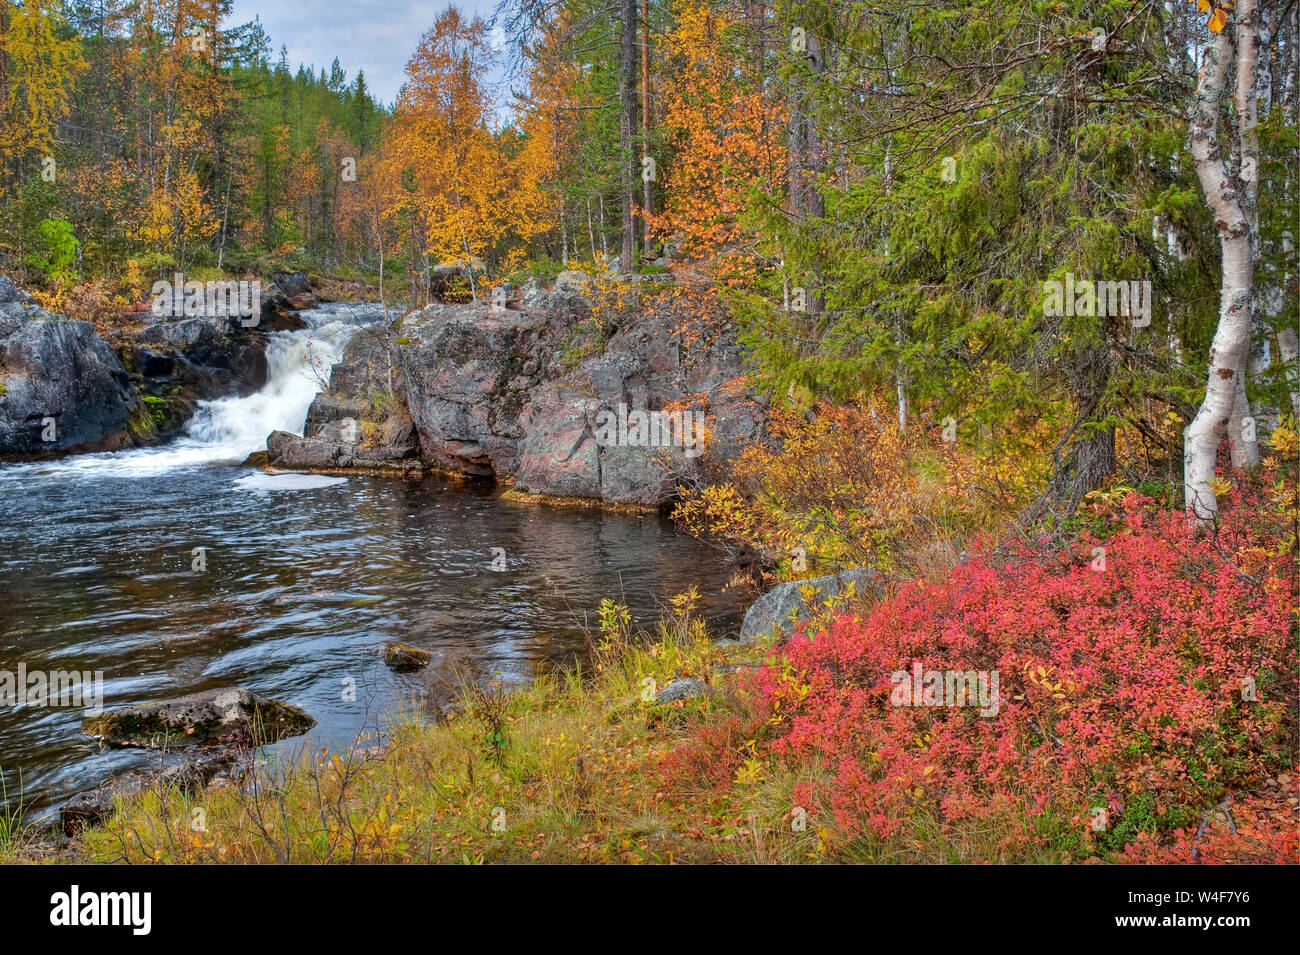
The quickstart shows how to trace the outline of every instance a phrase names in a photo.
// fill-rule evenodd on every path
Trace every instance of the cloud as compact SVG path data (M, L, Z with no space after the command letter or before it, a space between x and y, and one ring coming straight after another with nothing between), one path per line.
M300 63L327 70L336 56L351 82L358 70L364 70L367 84L376 98L391 106L404 80L404 66L423 36L446 5L408 0L315 0L307 6L300 0L235 0L228 25L244 23L259 15L272 43L272 63L278 58L281 45L287 46L291 68L295 71ZM464 12L490 18L496 0L463 0L455 4Z

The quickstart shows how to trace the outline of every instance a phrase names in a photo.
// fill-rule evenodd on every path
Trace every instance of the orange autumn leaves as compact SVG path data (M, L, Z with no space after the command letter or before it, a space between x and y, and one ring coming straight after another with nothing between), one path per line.
M542 57L547 66L535 75L517 125L494 133L489 124L495 108L485 83L493 61L482 19L467 20L453 8L425 35L407 67L408 83L399 102L384 153L398 170L406 171L407 189L388 195L386 216L407 209L417 214L434 259L487 258L490 249L514 248L560 225L562 162L576 154L581 87L577 65L561 55ZM760 64L745 60L735 24L727 15L695 0L677 3L673 28L656 43L670 81L652 90L655 127L661 139L657 164L663 208L647 218L656 239L674 243L687 258L720 259L713 269L724 278L744 271L750 236L741 218L754 188L779 193L785 172L784 111L762 80ZM563 32L557 27L540 41L548 50Z
M382 218L389 223L413 221L425 254L435 261L483 259L490 268L517 265L529 240L564 228L564 180L571 178L590 103L584 95L580 66L563 53L564 22L541 33L537 69L516 121L496 129L498 106L489 83L498 56L489 44L487 24L451 8L425 34L407 66L407 80L381 151L385 168L364 170L382 182ZM717 260L710 268L718 278L735 278L749 269L752 239L742 217L755 188L779 194L785 175L784 110L763 79L762 64L744 56L739 23L697 0L678 0L672 29L654 41L667 78L652 88L652 122L660 142L655 151L662 208L647 218L653 235L690 258Z
M550 225L551 208L540 188L549 164L538 151L551 145L542 128L522 142L509 132L493 132L490 123L496 107L486 86L494 55L488 44L486 23L481 19L466 20L454 7L441 14L432 29L425 34L406 68L407 82L400 97L385 152L399 173L389 178L403 184L387 194L385 216L393 216L404 209L417 213L423 230L427 253L437 259L479 259L506 237L527 240Z
M742 55L734 23L726 13L694 0L683 0L676 5L676 25L661 41L660 54L672 67L673 81L657 94L664 113L659 126L672 161L662 166L663 211L649 217L653 234L661 240L677 242L683 254L691 258L713 258L723 252L722 272L739 264L725 262L726 253L739 251L748 245L748 234L741 217L753 188L778 192L785 171L784 109L765 88L755 64Z
M1207 23L1208 28L1215 33L1221 32L1227 24L1229 16L1228 11L1233 5L1227 0L1222 0L1222 4L1212 4L1207 0L1194 0L1198 11L1203 13L1212 9L1213 11Z

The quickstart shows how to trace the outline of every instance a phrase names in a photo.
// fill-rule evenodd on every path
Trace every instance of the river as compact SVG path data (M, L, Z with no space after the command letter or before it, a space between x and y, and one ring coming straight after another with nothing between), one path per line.
M255 395L203 403L183 436L159 447L0 466L0 671L102 671L105 709L173 697L210 687L241 686L304 708L320 723L310 736L277 748L345 747L396 706L440 706L457 680L500 674L510 684L529 679L541 665L570 662L583 652L578 620L607 596L625 600L638 624L650 625L669 595L697 586L706 595L702 610L720 632L736 632L739 607L722 592L727 574L715 553L660 518L511 503L495 486L428 477L272 475L239 464L276 429L300 432L320 381L358 327L377 319L378 308L331 305L302 313L309 329L270 335L268 384ZM80 732L81 708L0 704L0 766L12 802L19 787L28 807L45 808L129 769L157 765L158 755L136 750L104 750ZM402 640L435 653L433 666L413 674L394 673L381 660L387 640Z

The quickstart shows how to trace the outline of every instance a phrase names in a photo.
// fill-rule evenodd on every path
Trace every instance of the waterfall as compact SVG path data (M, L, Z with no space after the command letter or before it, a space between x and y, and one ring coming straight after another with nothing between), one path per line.
M280 430L301 434L307 412L314 397L328 382L331 366L341 359L344 348L356 330L356 325L338 321L324 321L301 331L272 333L267 351L268 381L262 389L251 395L203 402L187 427L186 437L177 441L209 461L239 461L256 451L265 449L267 436L273 431Z
M19 467L43 474L87 472L105 472L125 476L144 476L195 465L225 463L239 464L251 453L264 449L270 432L280 430L301 434L311 402L328 382L331 366L340 360L348 342L359 328L381 317L379 306L355 306L339 304L304 311L299 314L309 327L296 331L267 333L268 381L257 393L202 402L181 436L161 447L78 455Z

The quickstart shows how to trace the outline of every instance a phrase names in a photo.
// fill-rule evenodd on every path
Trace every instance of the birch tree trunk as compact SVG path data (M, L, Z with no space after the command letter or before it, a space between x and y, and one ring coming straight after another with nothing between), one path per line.
M1202 70L1192 110L1190 143L1198 177L1219 233L1222 269L1219 323L1210 350L1205 399L1184 434L1185 506L1194 522L1213 520L1217 513L1217 501L1209 482L1214 478L1217 448L1234 416L1240 425L1247 357L1249 352L1252 286L1254 263L1251 246L1251 226L1242 207L1240 185L1228 170L1219 140L1219 117L1234 53L1239 57L1255 57L1254 0L1245 0L1236 8L1237 44L1227 29L1213 35L1206 49ZM1246 75L1253 86L1255 75L1253 63L1247 71L1238 62L1238 76Z
M1296 417L1300 419L1300 371L1297 367L1297 361L1300 357L1300 332L1291 324L1279 331L1277 335L1279 356L1285 368L1292 411ZM1293 261L1294 249L1293 240L1289 232L1283 235L1283 250L1288 269L1284 276L1283 287L1289 287L1290 279L1290 265Z
M1260 459L1257 435L1246 392L1246 384L1254 335L1258 325L1257 310L1258 295L1253 282L1254 264L1259 260L1260 244L1257 197L1259 173L1258 111L1261 88L1267 89L1267 56L1260 58L1262 36L1260 15L1257 9L1257 0L1239 0L1236 52L1236 87L1234 93L1238 140L1238 163L1241 207L1249 228L1248 235L1252 285L1248 302L1249 320L1246 366L1236 380L1236 394L1228 427L1232 463L1234 467L1256 466Z

